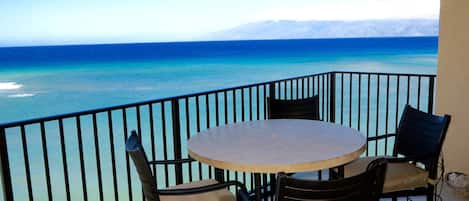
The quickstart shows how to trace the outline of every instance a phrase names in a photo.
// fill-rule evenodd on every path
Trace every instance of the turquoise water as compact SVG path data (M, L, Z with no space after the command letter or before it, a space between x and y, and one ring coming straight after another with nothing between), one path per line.
M6 122L77 111L203 91L335 70L354 71L417 73L435 73L437 58L437 37L423 38L348 39L324 40L245 41L161 44L62 47L10 48L0 48L0 122ZM46 200L45 178L39 125L26 126L29 156L35 200ZM47 133L47 143L51 172L52 190L55 200L64 200L63 174L57 122L50 122L45 125ZM7 129L7 139L16 200L27 200L24 164L19 128ZM64 120L66 149L70 175L72 200L82 200L80 165L74 118ZM96 164L92 120L89 115L81 118L84 147L84 160L86 171L87 187L90 200L98 200ZM106 114L99 114L97 118L105 200L114 200L110 159L110 151ZM125 157L121 114L114 111L113 117L119 192L120 200L128 200L125 173ZM155 124L157 158L163 158L162 123ZM128 110L128 130L136 129L135 110ZM139 201L141 194L138 183L133 180L133 194ZM190 115L190 134L196 134L194 115ZM161 187L165 182L162 174L164 170L161 166L158 170L158 183ZM155 120L161 119L161 105L155 105L154 115ZM206 126L205 111L202 106L200 119L203 130ZM149 136L148 123L142 127L142 135L146 140ZM172 157L172 138L168 137L169 158ZM183 155L187 156L186 140L182 139ZM196 162L193 168L194 177L198 177ZM214 99L210 97L210 112L214 109L213 103ZM167 123L168 136L171 136L171 124ZM142 122L149 122L148 115L142 116ZM166 105L165 115L170 113L170 105ZM204 177L208 177L208 171L204 166L203 173ZM370 105L372 114L376 111L376 106ZM147 114L149 109L145 107L140 112ZM354 97L352 110L357 111ZM185 165L184 172L186 180L188 172ZM347 102L343 113L348 114ZM214 125L213 113L209 124ZM380 118L379 125L383 125L384 118ZM137 178L132 167L132 178ZM349 116L344 116L344 122L348 122ZM151 147L149 139L144 146ZM406 87L405 83L401 83L401 90ZM382 133L385 128L380 127L378 132ZM385 106L381 98L380 108ZM377 121L372 115L370 122ZM357 125L357 120L353 119L352 124ZM233 117L230 115L229 122L233 122ZM376 126L372 125L370 129L374 131ZM170 174L175 168L169 167ZM389 124L394 125L395 121L391 120ZM229 94L229 106L232 98ZM194 107L189 110L194 114ZM234 113L229 107L229 114ZM347 92L344 99L348 101ZM367 95L362 94L363 101ZM355 84L353 90L358 91ZM225 114L221 110L220 117ZM377 80L372 80L372 86ZM371 99L376 99L376 93ZM200 101L204 104L203 96ZM401 105L406 101L400 100ZM174 184L172 178L169 183ZM397 93L392 91L391 96Z

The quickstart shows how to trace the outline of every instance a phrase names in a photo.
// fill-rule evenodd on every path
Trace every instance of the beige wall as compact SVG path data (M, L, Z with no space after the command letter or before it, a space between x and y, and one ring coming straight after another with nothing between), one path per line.
M469 174L469 0L441 0L440 25L439 50L439 60L438 65L436 111L441 114L443 113L452 115L452 122L444 146L444 154L447 167L447 171L462 171Z

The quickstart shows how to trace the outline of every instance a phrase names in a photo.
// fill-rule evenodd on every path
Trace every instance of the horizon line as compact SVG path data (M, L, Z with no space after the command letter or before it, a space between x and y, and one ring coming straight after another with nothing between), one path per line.
M80 43L62 44L54 44L46 45L48 44L40 45L21 45L17 46L13 45L11 46L0 46L0 49L13 48L19 48L42 47L63 47L70 46L68 47L77 46L95 46L118 45L128 45L151 44L163 44L186 43L195 43L218 42L234 42L241 41L245 42L254 41L274 41L297 40L335 40L358 39L372 39L395 38L426 38L439 37L439 35L424 35L420 36L382 36L360 37L343 37L333 38L335 37L327 38L329 37L321 38L280 38L274 39L276 38L270 39L250 39L228 40L222 40L224 39L218 40L192 40L170 41L151 41L143 42L145 41L139 42L126 42L94 43L86 43L78 44Z

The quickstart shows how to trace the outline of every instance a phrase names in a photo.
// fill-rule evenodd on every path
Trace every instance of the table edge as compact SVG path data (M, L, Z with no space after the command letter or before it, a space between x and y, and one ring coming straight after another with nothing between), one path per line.
M247 172L258 173L274 173L283 172L287 173L304 172L321 170L335 167L346 164L360 157L360 156L366 149L367 146L365 142L361 147L354 151L344 155L337 157L318 161L301 163L291 164L277 165L271 164L259 165L241 164L223 161L208 158L200 155L194 152L189 148L188 149L189 156L194 159L198 161L220 169L235 171Z

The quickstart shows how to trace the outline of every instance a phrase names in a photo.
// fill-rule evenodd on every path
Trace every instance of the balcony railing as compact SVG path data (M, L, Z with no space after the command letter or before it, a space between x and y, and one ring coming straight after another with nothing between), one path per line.
M144 200L136 173L125 152L124 144L129 132L134 129L141 133L143 143L151 160L155 161L151 166L155 174L158 187L162 188L186 182L216 177L214 168L189 159L187 151L187 140L200 131L208 128L231 123L266 119L266 97L274 97L282 99L295 99L320 95L320 120L346 125L360 130L368 139L368 149L365 155L382 155L391 154L394 141L394 133L405 104L410 104L431 114L433 110L435 75L350 72L330 72L324 73L248 85L111 107L10 123L0 125L0 148L2 191L4 201L19 200L60 200L73 201L104 200L127 201ZM225 180L238 180L246 184L252 191L253 185L252 173L224 171ZM267 185L274 175L263 175L262 183Z

